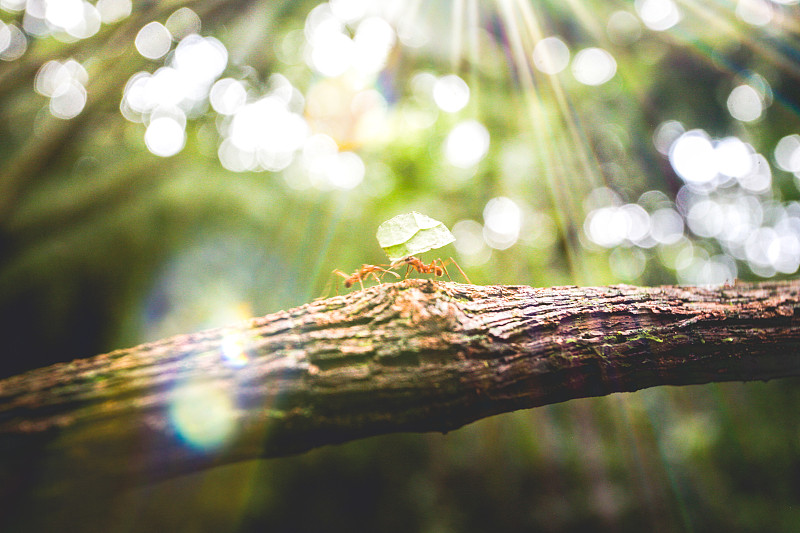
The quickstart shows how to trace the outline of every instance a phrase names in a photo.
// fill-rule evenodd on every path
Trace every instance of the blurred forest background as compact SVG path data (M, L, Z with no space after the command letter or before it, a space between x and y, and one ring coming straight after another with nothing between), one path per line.
M300 305L330 290L331 271L387 262L374 237L378 223L413 209L445 222L458 239L441 256L454 256L475 283L547 286L570 284L709 284L796 276L800 262L800 10L797 0L371 0L290 1L286 0L0 0L0 372L2 376ZM496 416L447 435L394 435L322 449L298 457L233 465L149 487L49 501L46 471L32 486L30 505L8 527L103 531L669 531L798 531L800 524L800 395L795 379L767 383L661 388Z

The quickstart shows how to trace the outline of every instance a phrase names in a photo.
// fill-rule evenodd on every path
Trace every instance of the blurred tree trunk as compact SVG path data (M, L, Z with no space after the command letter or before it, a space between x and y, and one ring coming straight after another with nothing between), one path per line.
M377 434L405 431L449 431L486 416L578 398L669 384L679 385L738 380L759 380L800 375L800 282L783 282L713 288L615 286L592 288L564 287L539 289L523 286L477 286L408 279L305 305L233 326L173 338L36 370L0 381L0 474L7 491L26 476L62 480L112 478L130 484L173 476L239 460L279 456Z

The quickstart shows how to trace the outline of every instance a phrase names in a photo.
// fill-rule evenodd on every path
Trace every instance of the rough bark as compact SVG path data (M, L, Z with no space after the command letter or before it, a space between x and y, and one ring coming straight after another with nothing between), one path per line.
M377 434L405 431L449 431L490 415L578 398L669 384L679 385L738 380L763 380L800 374L800 281L714 288L563 287L540 289L523 286L477 286L408 279L324 300L228 327L173 338L37 370L0 381L0 470L4 479L57 464L61 475L101 476L137 482L163 478L240 460L279 456ZM205 448L187 438L187 429L222 429L221 437ZM176 415L179 403L185 412Z

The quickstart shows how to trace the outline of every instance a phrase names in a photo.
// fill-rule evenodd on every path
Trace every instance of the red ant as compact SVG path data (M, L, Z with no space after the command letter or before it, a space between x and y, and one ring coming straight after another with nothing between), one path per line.
M378 283L382 283L382 277L389 273L399 280L400 276L392 270L406 263L407 267L404 278L407 278L411 270L415 270L420 273L425 274L432 274L436 277L447 276L448 280L452 280L446 268L445 263L442 259L433 259L430 264L425 264L421 260L414 256L410 256L390 265L379 265L363 264L360 269L351 274L348 274L338 269L333 270L332 273L344 278L344 283L345 288L351 288L357 281L363 290L364 288L363 281L370 276L374 277ZM455 260L451 256L448 261L453 263L467 282L471 283L468 277Z
M404 279L408 277L410 271L415 270L420 273L427 274L432 274L436 277L447 276L448 280L452 281L446 268L445 263L442 259L433 259L430 264L424 264L421 260L414 256L409 256L390 266L391 269L406 263L407 267L405 274ZM471 283L468 277L455 260L451 256L448 261L455 265L467 283Z
M360 284L362 290L364 289L363 280L372 275L380 284L381 280L381 277L387 273L399 278L400 276L394 272L386 269L381 266L375 265L363 264L361 268L352 274L349 275L338 269L331 272L344 278L344 287L349 288L357 282ZM380 278L376 272L382 272Z

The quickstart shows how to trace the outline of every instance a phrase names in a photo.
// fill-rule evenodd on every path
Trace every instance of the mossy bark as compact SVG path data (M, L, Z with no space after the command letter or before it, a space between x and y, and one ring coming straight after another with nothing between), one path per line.
M406 280L311 303L229 327L176 337L33 371L0 381L0 471L4 479L21 478L32 470L53 469L63 478L100 476L135 483L173 476L233 461L293 454L324 445L390 432L449 431L490 415L573 399L670 384L681 385L737 380L759 380L800 375L800 281L714 288L564 287L540 289L523 286L478 286L420 280ZM221 437L205 447L193 441L175 403L189 397L197 400L196 420L188 421L201 431L223 427ZM222 408L211 402L207 413L202 410L206 398L222 399Z

